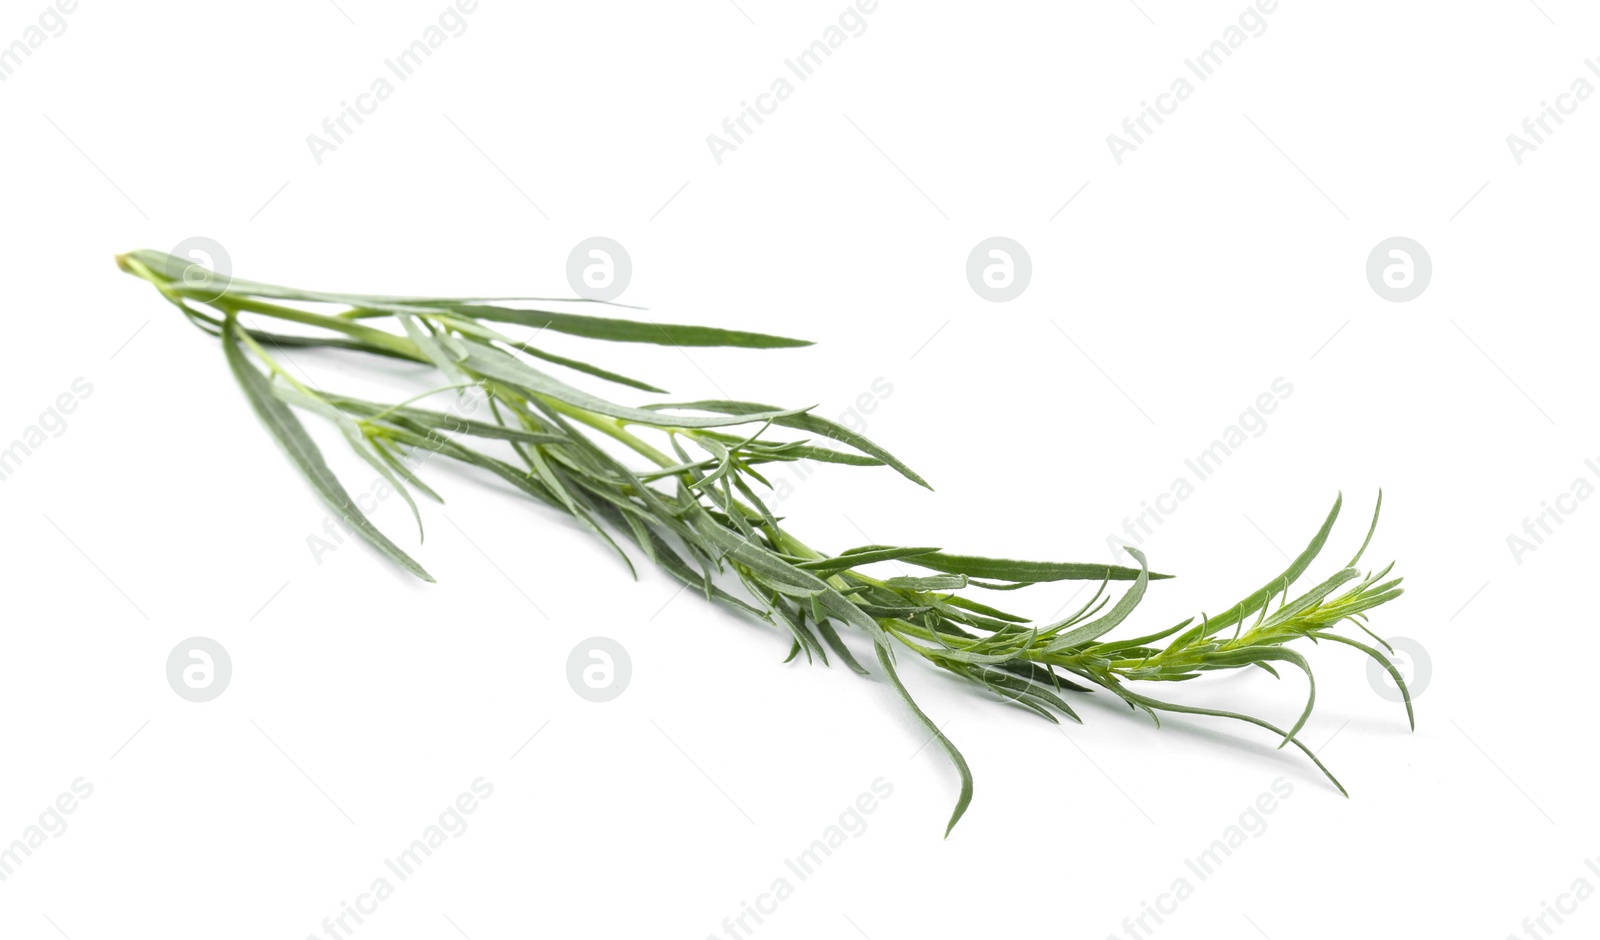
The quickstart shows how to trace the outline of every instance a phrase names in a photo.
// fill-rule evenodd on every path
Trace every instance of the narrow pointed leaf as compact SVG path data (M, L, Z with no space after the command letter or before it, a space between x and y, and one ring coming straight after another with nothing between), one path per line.
M428 582L435 581L424 568L379 531L367 518L327 465L321 453L291 409L277 398L265 376L249 362L240 344L236 319L230 316L224 322L222 339L226 358L232 371L259 418L322 498L350 527L381 552L416 576Z
M957 770L961 781L959 795L946 829L946 838L965 813L971 801L974 787L972 774L963 755L933 721L924 713L911 696L898 675L887 646L879 642L875 647L878 660L897 692L913 715L942 747Z

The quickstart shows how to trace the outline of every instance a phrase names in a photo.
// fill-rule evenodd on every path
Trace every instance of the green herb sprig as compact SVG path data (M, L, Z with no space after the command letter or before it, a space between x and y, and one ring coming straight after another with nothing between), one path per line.
M828 662L830 653L854 672L868 673L839 635L841 626L868 638L882 673L955 765L962 784L946 835L970 805L974 782L963 755L911 697L898 671L901 649L1051 720L1080 719L1067 698L1099 686L1157 722L1161 711L1231 718L1264 728L1307 755L1343 794L1344 788L1298 736L1315 706L1315 676L1293 640L1329 641L1355 648L1383 666L1401 690L1413 729L1414 715L1404 678L1380 649L1394 651L1365 624L1368 612L1403 593L1389 566L1365 575L1357 566L1377 527L1377 509L1361 547L1344 567L1292 599L1289 592L1322 551L1342 507L1339 498L1304 551L1261 588L1227 610L1131 639L1107 638L1133 614L1155 574L1138 548L1126 548L1137 566L1019 561L947 553L940 548L869 545L831 554L812 549L788 531L757 492L770 489L763 466L799 460L889 467L921 486L927 482L887 451L847 427L800 409L718 400L626 407L575 387L534 365L548 363L643 392L662 393L651 384L541 349L532 343L544 330L599 340L681 346L798 347L808 342L758 333L553 312L508 299L390 297L307 291L227 278L176 256L142 249L116 258L120 268L149 282L196 326L220 338L227 363L258 416L326 503L356 532L406 571L432 582L425 569L370 522L327 465L295 411L326 418L422 519L410 490L439 499L411 470L411 455L442 455L499 477L525 495L576 519L634 568L618 537L666 572L713 600L769 623L791 636L789 657ZM1274 676L1283 665L1305 672L1310 691L1298 719L1286 730L1248 714L1172 703L1134 689L1144 683L1186 681L1208 672L1255 666ZM448 383L398 403L376 403L305 386L276 358L301 347L356 352L432 366ZM1065 619L1040 623L957 593L970 588L998 592L1062 580L1099 581L1094 597ZM493 421L479 421L413 404L437 391L471 387L485 392ZM627 465L595 442L596 433L619 443L650 463L644 470ZM932 573L882 578L862 569L893 560ZM245 316L297 325L298 333L270 332L242 322ZM1336 631L1349 621L1371 644ZM1113 603L1111 581L1132 582ZM519 340L501 330L535 331ZM810 436L778 439L779 429Z

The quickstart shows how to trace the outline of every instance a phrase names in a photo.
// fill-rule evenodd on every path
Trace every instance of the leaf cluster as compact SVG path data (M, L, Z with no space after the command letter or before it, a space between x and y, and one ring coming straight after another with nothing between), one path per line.
M224 277L175 256L144 250L117 257L122 269L147 281L199 328L218 337L228 364L255 413L320 496L351 529L412 575L432 582L424 567L374 526L334 475L297 415L311 413L338 426L349 446L406 499L421 526L415 495L440 500L414 471L421 457L443 456L503 480L524 495L573 518L633 567L630 549L705 597L760 619L790 637L789 660L836 661L867 674L841 633L868 639L877 665L960 773L961 790L946 833L964 814L972 796L972 776L963 755L913 699L900 677L899 655L906 652L1052 721L1080 718L1068 699L1099 687L1159 722L1160 711L1231 718L1260 726L1302 751L1344 790L1298 736L1315 704L1311 664L1291 643L1327 641L1353 647L1383 665L1404 692L1406 684L1365 623L1368 612L1402 593L1388 569L1364 576L1356 566L1373 533L1347 565L1310 589L1289 596L1328 540L1343 503L1338 499L1306 549L1262 588L1223 612L1129 639L1108 638L1132 616L1156 575L1139 549L1126 549L1137 566L1009 560L950 553L939 547L861 546L829 555L796 539L761 495L772 488L763 470L771 464L804 460L890 468L920 486L927 483L894 455L853 430L803 409L721 400L627 406L570 384L545 369L550 365L636 391L662 393L657 386L535 345L545 331L614 342L769 349L808 345L803 341L758 333L543 310L516 299L375 296L300 290ZM1257 667L1275 676L1284 665L1305 672L1310 693L1296 721L1286 730L1251 715L1172 703L1134 689L1144 683L1188 681L1208 672ZM306 386L279 362L305 347L407 360L436 370L446 383L399 403L378 403ZM1064 619L1041 623L976 599L974 591L996 593L1065 580L1099 582L1092 598ZM488 421L416 404L448 389L480 391L489 405ZM648 466L625 463L599 442L601 436L624 446ZM890 562L926 573L885 577L866 569ZM1336 631L1348 621L1372 644ZM261 324L291 324L291 333Z

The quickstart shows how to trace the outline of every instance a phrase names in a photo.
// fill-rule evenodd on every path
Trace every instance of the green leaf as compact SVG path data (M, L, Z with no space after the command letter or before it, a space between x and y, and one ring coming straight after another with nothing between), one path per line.
M803 648L809 664L814 650L826 664L826 654L819 642L806 627L803 617L792 617L779 598L775 596L769 599L769 613L779 621L791 634L795 643ZM760 596L760 584L753 579L745 579L746 587L754 594ZM792 651L786 663L795 657Z
M1379 489L1373 516L1367 534L1361 545L1346 567L1353 567L1357 564L1369 545L1376 529L1381 512L1383 497L1382 490Z
M967 580L964 575L952 574L919 577L913 576L903 576L890 578L884 581L884 586L892 590L903 590L917 592L955 591L967 586Z
M1062 634L1052 641L1049 648L1053 650L1068 649L1093 640L1109 632L1125 620L1143 598L1150 578L1145 555L1138 549L1126 546L1125 550L1141 563L1141 568L1135 581L1108 613L1096 620Z
M1309 687L1308 700L1295 724L1285 734L1279 748L1289 743L1302 728L1310 716L1314 707L1316 695L1315 677L1309 664L1301 654L1295 651L1275 646L1253 647L1207 654L1206 661L1230 668L1248 664L1264 665L1270 661L1281 661L1290 663L1303 671L1308 679Z
M902 559L938 551L938 548L907 548L883 546L866 546L861 548L851 549L836 556L817 559L797 564L799 568L812 571L824 577L842 571L872 563Z
M1101 564L1038 562L988 558L933 552L908 559L911 564L943 572L964 574L971 577L1018 582L1049 582L1065 580L1103 580L1130 581L1145 576L1151 581L1173 577L1165 574L1145 573L1140 569Z
M1152 699L1121 688L1118 694L1146 708L1185 714L1192 714L1232 719L1256 725L1287 739L1303 752L1342 794L1348 798L1348 792L1338 780L1313 752L1296 737L1291 737L1285 732L1269 722L1249 715L1223 710L1181 705Z
M574 359L557 355L521 342L510 344L516 349L526 354L618 384L648 392L665 394L665 390L645 382L638 380Z
M784 411L769 406L752 403L720 400L703 400L690 403L650 405L652 409L671 408L708 411L725 414L740 414L750 416L751 420L770 420L775 424L823 435L854 448L889 465L908 479L927 488L932 489L923 479L891 454L862 435L840 424L806 412Z
M1065 714L1081 724L1081 718L1070 705L1051 688L1005 669L1004 664L998 667L980 666L967 674L1004 697L1018 701L1033 708L1045 717L1055 722L1054 714L1039 705L1047 706Z
M830 649L854 672L861 675L869 675L868 671L855 657L845 645L828 619L824 618L816 621L817 628Z
M1205 622L1179 637L1177 643L1189 642L1202 635L1210 635L1239 623L1246 617L1257 612L1276 594L1283 591L1303 574L1322 549L1338 516L1342 503L1342 494L1339 495L1322 525L1307 547L1280 575L1238 604L1216 616L1208 618Z
M974 787L972 774L963 755L933 721L924 713L911 696L897 674L889 649L885 643L874 643L878 660L897 692L911 712L923 726L941 745L958 771L961 781L960 792L945 833L946 837L965 813L971 801Z
M528 432L520 429L473 420L450 413L407 406L385 406L341 395L325 394L326 400L342 410L365 417L370 420L405 419L430 430L440 430L485 438L505 440L534 445L572 443L572 438L562 434Z
M1381 666L1395 682L1403 697L1411 730L1415 731L1416 724L1410 691L1403 676L1390 659L1384 656L1377 650L1358 641L1336 634L1318 631L1311 634L1314 638L1329 640L1352 647L1366 654Z
M355 454L373 467L388 486L400 495L411 511L419 531L419 541L424 541L424 529L419 507L402 482L402 475L394 471L376 446L367 440L360 427L348 414L343 412L322 396L292 385L273 383L270 387L278 398L287 404L313 411L336 425Z
M682 428L718 427L781 419L798 415L799 411L778 409L741 415L734 418L706 418L675 415L667 416L656 411L617 405L575 388L541 372L506 353L473 340L465 340L469 355L460 365L471 371L490 379L515 385L590 412L639 424L654 425L666 424Z
M443 298L367 295L296 289L215 274L203 286L193 287L184 283L185 272L207 270L185 258L142 248L129 254L168 282L170 288L179 293L205 297L216 292L215 284L225 284L229 292L236 295L345 305L390 313L427 313L435 309L478 320L509 323L599 340L697 347L791 348L812 345L811 341L746 331L600 317L544 310L522 309L481 302L479 298ZM514 303L541 298L503 298Z
M465 377L458 364L458 357L447 351L440 342L422 322L412 315L399 315L398 319L407 335L430 361L442 372L449 383L456 385L465 384Z
M222 336L225 355L232 371L259 418L324 501L355 531L381 552L419 578L432 583L435 579L414 560L373 526L326 464L321 453L291 409L276 397L268 380L247 359L240 341L236 318L230 314L224 321Z
M397 450L382 437L373 439L373 448L389 466L408 483L438 503L443 504L444 500L440 495L422 481L408 466L401 462Z
M970 611L994 620L994 624L981 624L987 629L1003 630L1014 625L1028 622L1028 618L1006 612L963 596L951 595L935 601L939 610L949 616L958 616L964 623L979 624L978 620L973 619L966 611ZM962 609L959 611L951 610L952 607Z
M445 308L461 315L483 320L513 323L534 328L607 341L697 347L788 348L813 345L810 341L751 332L690 325L669 324L597 317L541 310L530 310L488 305L465 304L446 301L424 301L426 305Z

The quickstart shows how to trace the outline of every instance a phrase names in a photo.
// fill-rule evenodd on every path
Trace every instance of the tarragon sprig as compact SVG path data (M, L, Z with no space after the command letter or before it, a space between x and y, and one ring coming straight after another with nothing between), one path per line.
M548 311L511 299L396 297L306 291L224 277L176 256L142 249L116 258L121 269L146 280L198 327L220 338L226 360L255 412L326 503L360 536L417 578L433 580L423 567L370 522L327 465L295 411L314 413L337 425L354 451L376 469L422 519L410 491L439 498L413 471L416 455L442 455L486 472L585 526L633 567L618 537L674 577L714 600L782 629L792 638L789 656L828 661L829 653L857 673L868 673L839 633L841 628L869 639L881 671L959 771L961 788L946 834L971 803L972 775L959 750L915 702L900 677L897 650L909 650L928 662L1046 717L1079 719L1067 696L1101 687L1159 722L1159 711L1230 718L1261 726L1304 752L1342 793L1345 789L1298 736L1315 706L1315 682L1310 664L1291 642L1325 640L1355 648L1382 665L1400 688L1414 728L1410 694L1398 669L1378 648L1394 651L1365 625L1368 612L1403 593L1389 567L1364 575L1357 566L1377 524L1377 510L1361 547L1346 566L1292 599L1289 592L1322 551L1342 507L1338 499L1306 549L1262 588L1227 610L1131 639L1107 638L1130 617L1157 575L1137 548L1125 549L1138 566L1008 560L947 553L940 548L867 545L828 555L797 540L762 499L764 465L802 460L891 468L920 486L927 482L890 453L855 431L802 409L717 400L626 407L569 384L535 365L547 363L647 393L663 391L648 383L542 349L533 342L544 330L607 341L684 346L797 347L808 342L765 334ZM1281 665L1304 671L1310 687L1305 705L1288 730L1248 714L1173 703L1135 690L1144 683L1185 681L1207 672L1256 666L1276 676ZM300 347L355 352L431 365L446 382L399 403L381 403L307 387L277 361ZM1063 579L1100 582L1093 597L1067 618L1042 624L976 600L963 590L1005 591ZM480 422L415 404L439 390L481 388L494 420ZM621 462L592 438L597 433L621 444L650 463L640 469ZM864 570L885 562L904 562L929 574L881 578ZM1348 621L1372 643L1335 632ZM262 329L268 320L295 325L292 333ZM1132 582L1113 603L1111 581Z

